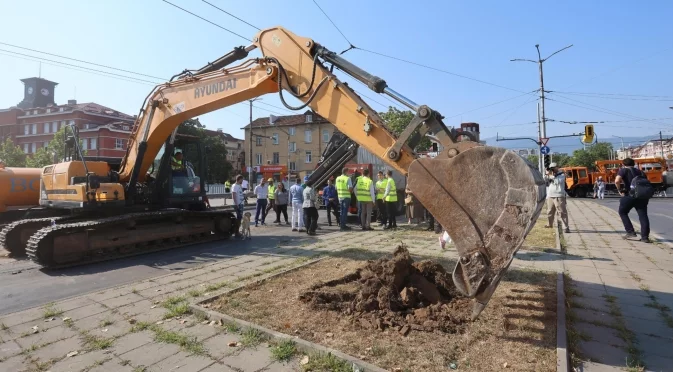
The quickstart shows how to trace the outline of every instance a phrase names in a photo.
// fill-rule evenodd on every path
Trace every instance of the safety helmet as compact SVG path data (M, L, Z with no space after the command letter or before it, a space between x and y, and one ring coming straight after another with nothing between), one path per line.
M266 181L269 182L273 182L274 181L273 178L270 178Z

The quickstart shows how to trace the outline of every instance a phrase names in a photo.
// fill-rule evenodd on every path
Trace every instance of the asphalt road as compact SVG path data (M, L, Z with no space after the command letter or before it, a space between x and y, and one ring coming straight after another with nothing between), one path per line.
M648 205L648 214L650 222L651 232L659 235L665 240L669 242L673 242L673 198L663 198L657 197L651 199ZM590 199L596 202L604 205L618 212L619 202L619 198L615 197L607 197L603 200ZM636 212L633 209L629 215L633 223L638 222L638 217Z
M253 239L249 241L232 240L200 244L105 262L57 270L42 270L40 266L27 259L18 260L0 256L0 315L17 311L55 301L132 282L164 275L173 272L203 265L210 262L215 262L268 247L274 247L288 237L304 237L292 232L289 227L278 227L271 224L259 236L253 229ZM325 210L320 210L319 223L324 231L339 229L336 227L327 227Z

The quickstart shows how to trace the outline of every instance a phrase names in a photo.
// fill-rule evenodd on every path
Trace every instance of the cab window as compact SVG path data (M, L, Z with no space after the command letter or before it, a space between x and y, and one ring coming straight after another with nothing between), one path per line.
M580 169L579 172L579 177L582 178L586 178L587 176L587 171L583 169Z

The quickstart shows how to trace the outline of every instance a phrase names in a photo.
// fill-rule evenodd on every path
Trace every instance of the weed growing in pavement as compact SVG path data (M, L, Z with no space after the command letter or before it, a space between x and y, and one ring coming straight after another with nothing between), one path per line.
M85 331L79 332L83 338L83 342L87 350L91 351L92 350L102 350L106 349L110 347L114 344L114 339L97 336L92 335Z
M643 279L636 274L637 273L631 272L630 274L633 279L638 282L641 282L642 280Z
M143 331L150 328L152 325L151 323L147 322L136 322L131 329L131 332L138 332Z
M49 303L44 307L43 318L46 319L62 315L63 311L55 307L54 303Z
M277 265L263 270L263 273L271 273L278 270L282 269L289 266L290 265Z
M168 310L166 314L164 314L164 319L167 319L191 313L191 310L188 303L186 298L182 296L177 296L166 299L161 305Z
M4 322L0 324L0 329L5 330L5 331L9 329L9 328Z
M355 369L345 361L341 359L336 357L330 353L317 353L309 356L309 361L306 365L302 365L303 371L320 371L343 372L351 372Z
M296 343L291 340L284 340L274 344L270 349L273 360L280 361L287 361L291 359L297 352Z
M131 293L136 294L138 294L138 290L136 288L132 288Z
M114 321L113 321L109 319L105 319L100 322L100 327L106 327L110 325L114 324Z
M267 339L266 335L254 328L247 328L242 334L241 343L246 347L253 347L258 345Z
M210 292L218 290L225 287L229 286L231 284L227 281L223 281L218 283L210 284L205 287L205 291Z
M194 289L189 291L188 290L188 295L190 295L192 297L197 297L201 296L203 292L199 290Z
M138 366L133 369L133 372L145 372L147 369L147 367L143 366Z
M208 319L208 316L203 312L196 312L195 315L196 319L200 322L202 322Z
M660 316L664 321L668 327L673 328L673 316L671 316L671 310L668 306L664 305L658 303L656 296L652 295L649 290L646 290L647 294L651 301L650 303L646 303L645 306L656 309L659 311Z
M238 333L240 330L240 328L236 323L232 322L227 322L224 324L224 328L227 332L232 333Z
M205 349L202 343L198 341L196 337L192 337L173 331L169 331L155 325L150 328L155 332L155 340L159 342L175 344L179 346L184 350L192 353L200 355L205 353Z
M120 365L125 366L129 364L130 364L130 360L121 360L119 363Z
M69 319L64 319L63 321L66 326L72 329L74 328L74 322L73 320L68 318Z
M574 314L572 311L573 298L576 291L572 284L569 274L565 273L563 275L564 287L564 291L566 302L566 313L567 331L568 349L573 367L579 366L583 357L579 350L579 341L588 341L591 337L574 329Z
M33 364L35 365L36 371L48 371L52 364L52 363L53 362L49 361L42 362L38 360L32 360Z
M607 294L602 296L606 301L610 310L609 313L615 318L615 322L612 328L616 330L618 337L622 339L626 344L626 350L628 354L626 362L628 368L634 368L634 370L643 370L645 365L642 359L642 353L637 346L637 339L634 333L626 327L626 324L619 306L616 297Z

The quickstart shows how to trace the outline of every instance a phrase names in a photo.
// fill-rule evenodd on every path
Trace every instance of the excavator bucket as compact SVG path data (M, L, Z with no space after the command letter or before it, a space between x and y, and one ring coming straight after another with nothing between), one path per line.
M409 168L408 187L448 233L455 243L460 258L453 272L453 281L462 293L475 299L472 318L476 319L487 304L525 238L537 220L546 197L546 186L541 174L528 162L513 152L505 149L486 146L475 146L450 157L451 150L434 158L421 158L414 161Z

